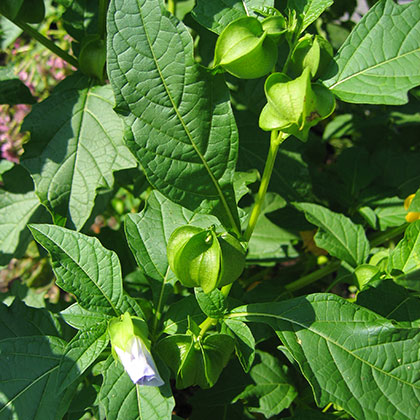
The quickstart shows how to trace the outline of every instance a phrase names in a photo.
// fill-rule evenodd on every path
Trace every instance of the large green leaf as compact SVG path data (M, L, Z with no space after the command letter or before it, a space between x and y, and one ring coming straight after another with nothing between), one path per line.
M235 400L243 399L248 401L248 406L250 411L264 414L267 419L279 413L290 406L297 394L295 387L291 384L287 374L287 367L281 364L278 359L266 352L258 351L256 362L250 372L250 376L255 383L247 386L245 390L238 395Z
M139 266L149 278L154 296L154 300L156 305L163 302L168 293L172 290L172 286L176 278L169 267L166 252L167 243L170 236L175 229L183 225L190 224L200 227L207 228L218 223L215 217L208 215L196 214L172 202L157 191L153 191L148 199L146 207L140 214L129 214L126 219L125 228L128 243Z
M7 104L11 105L20 104L32 104L36 102L29 89L24 83L20 81L18 77L14 75L14 73L11 67L0 67L0 104Z
M80 305L86 309L108 315L118 316L122 313L123 297L122 281L120 264L115 253L102 247L98 239L54 225L41 224L29 226L34 237L51 255L53 269L57 279L57 285L75 295Z
M110 316L104 314L100 312L95 312L87 310L82 307L77 303L75 303L70 306L64 310L59 313L62 317L68 324L77 329L82 330L88 329L94 326L110 319Z
M0 340L7 338L42 335L59 336L61 335L61 328L59 323L52 313L43 308L34 308L26 305L18 299L14 299L10 307L6 306L4 303L0 303Z
M108 72L117 100L117 108L125 117L127 142L141 164L151 184L170 199L192 210L216 213L227 227L238 228L238 218L232 183L237 156L238 139L236 126L230 106L228 90L221 75L214 76L194 61L192 39L186 27L163 8L162 0L113 0L110 5L108 24Z
M324 82L340 100L356 103L385 104L396 105L408 102L407 91L411 88L420 84L420 74L418 70L420 66L420 0L414 0L407 4L399 5L392 0L384 0L376 3L357 25L341 47L335 58L337 62L330 66L329 78Z
M135 166L135 160L123 142L123 128L121 120L113 110L114 102L112 91L109 86L95 86L85 77L77 74L63 81L46 100L33 106L32 111L25 120L22 129L31 131L31 140L26 144L22 162L34 179L36 192L42 202L55 216L56 220L67 219L67 226L80 230L91 213L98 189L111 189L113 184L113 171Z
M254 304L237 308L228 317L251 322L262 322L272 326L298 363L304 375L312 385L317 403L321 407L332 402L343 408L359 420L411 420L420 416L420 385L418 372L420 368L420 330L416 328L404 327L388 320L371 311L349 302L342 298L331 294L316 294L281 302L262 304Z
M370 247L364 231L361 225L356 225L348 218L341 214L335 213L322 206L310 203L296 203L295 205L299 210L303 210L308 221L319 227L319 229L315 236L315 241L318 246L329 252L329 254L345 261L351 265L356 266L364 263L369 253Z
M115 362L111 355L107 360L103 368L104 380L99 395L99 402L104 408L107 420L170 420L172 411L175 405L169 385L165 385L161 387L155 387L135 385L124 370L121 363Z
M334 0L288 0L288 7L297 11L298 15L300 15L302 19L301 28L301 32L305 29L321 15L324 11L327 8L333 4Z
M64 396L56 390L57 371L66 343L56 337L38 336L31 337L19 337L7 339L0 341L0 418L15 420L29 419L40 420L57 420L57 411Z
M244 16L258 16L255 12L257 10L261 10L265 7L274 7L274 0L214 0L210 1L204 0L197 0L197 4L191 13L195 20L208 29L218 34L231 22Z

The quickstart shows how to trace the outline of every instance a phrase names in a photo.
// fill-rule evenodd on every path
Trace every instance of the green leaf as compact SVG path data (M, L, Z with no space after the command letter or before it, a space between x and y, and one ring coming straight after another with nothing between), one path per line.
M111 319L111 317L100 312L95 312L87 310L82 307L77 303L73 304L64 310L60 312L61 317L70 325L74 328L81 330L88 329L107 320Z
M0 190L0 266L5 265L9 262L11 258L19 258L23 256L31 237L29 230L25 227L29 223L37 223L51 221L47 212L32 189L33 184L27 172L20 166L17 165L2 175L4 184Z
M304 212L308 221L319 227L319 229L315 236L315 241L317 246L326 250L331 255L345 261L354 267L365 262L369 254L370 247L364 231L361 225L356 225L348 218L341 214L335 213L319 205L308 203L295 203L296 208Z
M1 379L0 386L0 417L14 420L31 419L56 420L59 406L63 396L56 388L57 370L64 350L65 342L56 337L38 336L31 337L19 337L7 339L0 341L0 363Z
M198 227L207 228L212 225L218 224L218 220L214 216L206 215L196 214L172 202L157 191L153 191L149 197L145 208L141 213L135 214L129 214L125 220L125 230L129 246L139 266L149 279L154 297L155 304L172 290L172 286L176 278L172 271L170 270L166 253L167 245L170 236L175 229L184 225L191 224Z
M227 310L227 305L225 297L219 289L215 289L211 292L206 294L200 288L195 288L195 296L199 306L204 313L209 317L218 319L223 317Z
M340 100L355 103L384 104L394 105L403 104L408 101L407 92L411 88L420 84L420 75L418 71L420 64L420 1L414 0L407 4L399 5L391 0L385 0L376 3L355 27L338 52L335 58L336 62L331 65L328 79L324 82Z
M419 328L420 326L420 300L404 288L396 284L391 280L380 281L380 283L377 287L370 287L364 290L357 295L357 304L374 311L386 318L394 320L401 324Z
M109 86L95 86L85 77L77 74L64 80L46 100L33 106L32 111L25 120L22 129L31 132L31 140L26 144L22 162L34 179L36 192L43 204L50 210L57 220L66 219L68 227L81 229L91 214L98 189L111 189L113 185L113 171L135 166L135 160L123 142L123 127L119 117L113 110L114 102L112 91Z
M3 0L1 5L0 6L0 14L2 14L12 20L15 19L22 5L23 1L24 0Z
M302 17L301 31L303 31L323 13L325 9L326 9L333 4L334 0L288 0L287 6L292 9L297 11L295 12Z
M255 10L260 10L266 7L274 7L274 0L214 0L210 1L204 0L197 0L197 6L192 10L192 15L197 22L208 29L218 34L231 22L239 18L246 16L258 16Z
M66 347L58 369L58 377L57 381L59 385L59 390L64 391L69 385L80 377L83 373L99 356L106 347L108 343L107 324L107 320L102 320L102 323L97 324L92 328L79 331L74 338L70 341Z
M97 239L58 226L43 224L45 225L33 225L29 226L34 237L49 253L51 257L53 270L57 278L56 282L62 289L75 295L80 305L85 309L113 316L119 316L122 312L120 308L123 302L123 295L121 271L118 259L115 253L104 248Z
M283 259L296 258L298 254L291 244L291 240L300 238L295 234L278 226L269 219L266 215L285 207L286 203L280 196L274 193L267 193L263 203L262 210L251 238L248 245L247 260L253 260L260 261L266 259Z
M110 357L105 362L103 375L104 379L99 395L99 403L103 407L108 420L171 420L171 414L175 404L168 384L161 387L155 387L135 385L131 380L124 370L122 365Z
M28 306L18 299L15 299L9 307L3 303L0 303L0 340L7 338L42 335L59 336L61 335L61 327L55 316L50 312L42 308L35 308Z
M343 408L357 419L384 420L398 419L407 420L418 418L420 414L419 397L418 370L420 366L420 349L418 345L420 330L415 328L407 328L389 321L377 314L333 294L316 294L281 302L249 305L237 308L229 316L233 319L251 322L263 322L272 326L298 363L303 373L312 386L317 403L321 407L331 402Z
M32 95L28 87L16 76L14 74L12 67L0 67L0 104L7 104L11 105L20 104L32 104L36 102L35 98Z
M297 392L287 376L287 367L280 364L279 360L265 352L257 351L257 363L251 368L250 376L256 384L248 385L244 391L237 396L235 400L243 399L248 401L248 405L250 412L262 413L267 418L274 416L290 406L297 395Z
M115 0L110 3L108 26L108 72L117 100L117 110L124 115L127 142L141 164L150 183L168 198L194 211L212 212L218 216L226 227L238 230L239 224L232 183L237 156L238 139L236 126L230 106L228 90L221 75L213 76L194 61L192 39L187 28L163 8L162 0Z
M407 211L404 208L403 204L404 200L396 196L395 197L385 198L386 199L375 201L369 205L374 208L374 212L378 220L380 230L383 231L391 227L400 226L406 222L405 216L407 215Z
M227 327L226 330L227 334L231 335L235 340L235 351L238 358L245 372L249 371L254 361L255 353L255 347L256 343L251 331L248 326L244 323L240 321L233 319L226 319L223 324Z

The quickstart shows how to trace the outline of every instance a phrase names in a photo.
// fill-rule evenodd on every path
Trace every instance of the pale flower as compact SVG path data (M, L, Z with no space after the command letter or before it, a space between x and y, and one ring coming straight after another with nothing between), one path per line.
M159 374L153 359L149 351L139 337L135 336L127 343L127 347L125 351L114 345L114 349L118 356L127 373L135 384L158 387L163 385L164 383Z

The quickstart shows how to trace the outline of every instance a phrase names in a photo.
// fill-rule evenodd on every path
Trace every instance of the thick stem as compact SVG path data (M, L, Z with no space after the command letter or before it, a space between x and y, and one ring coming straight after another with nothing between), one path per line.
M274 166L275 161L280 144L287 138L287 134L273 130L271 134L270 146L263 174L260 185L255 204L252 210L246 230L243 238L247 241L249 241L251 237L262 209L263 204Z
M12 22L20 27L24 31L43 45L48 49L61 58L66 61L70 64L77 68L79 67L78 61L74 57L70 55L59 47L52 41L40 33L35 29L26 23L18 20Z

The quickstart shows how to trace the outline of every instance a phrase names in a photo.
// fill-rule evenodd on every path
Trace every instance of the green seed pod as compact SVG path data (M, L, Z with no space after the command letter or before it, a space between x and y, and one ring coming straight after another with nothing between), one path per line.
M45 16L45 7L44 0L24 0L24 1L17 15L17 19L27 23L41 23Z
M260 116L259 124L262 129L268 131L275 130L279 130L285 133L291 134L303 141L307 140L309 129L323 119L327 118L333 111L335 107L335 100L334 96L329 89L319 84L311 84L310 77L310 69L306 67L301 76L293 80L283 73L275 73L269 76L265 83L265 91L268 103L263 109Z
M244 17L231 22L221 33L216 43L215 52L215 66L220 66L233 75L239 78L248 79L259 78L269 73L273 68L277 60L278 51L275 42L267 36L267 32L263 30L263 26L257 18L251 17Z
M292 53L288 73L292 78L299 76L305 68L309 67L311 72L311 77L314 79L318 79L325 71L332 59L333 53L333 49L329 42L319 35L312 36L314 35L307 34L299 40L295 48Z
M78 60L79 62L80 70L88 76L95 77L102 81L104 77L104 71L106 59L106 46L104 40L100 39L98 35L89 35L83 39L79 56Z
M206 294L217 288L229 284L236 280L242 272L245 265L245 253L239 241L227 232L217 236L213 227L207 230L191 226L182 226L174 231L169 239L167 247L168 262L172 270L183 285L187 287L201 287Z

